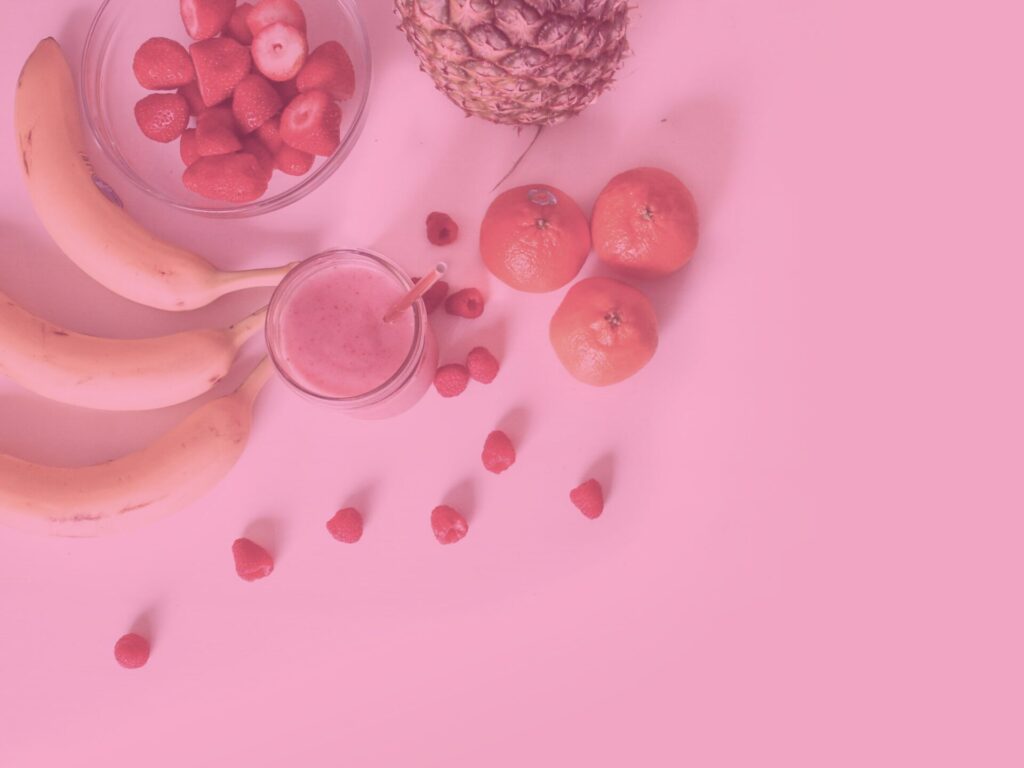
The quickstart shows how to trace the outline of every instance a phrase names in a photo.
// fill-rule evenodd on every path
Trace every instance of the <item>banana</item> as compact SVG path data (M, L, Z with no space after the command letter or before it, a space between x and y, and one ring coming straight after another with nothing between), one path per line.
M0 455L0 523L33 532L64 536L92 536L130 529L180 510L209 490L232 468L243 451L250 432L253 403L273 369L266 356L235 392L202 405L180 424L143 449L103 463L78 467L56 467L32 463L7 455Z
M264 326L266 307L226 329L187 331L153 338L131 339L110 339L75 333L32 315L0 291L0 372L30 390L54 400L84 407L108 410L143 410L159 408L189 400L205 392L227 374L243 343Z
M107 185L95 175L87 155L75 87L69 65L59 44L51 37L41 41L26 62L18 80L15 102L15 120L22 168L35 210L54 241L81 269L110 290L136 302L161 309L179 311L202 307L224 294L244 288L275 286L291 266L230 272L220 271L200 256L155 237L128 214Z

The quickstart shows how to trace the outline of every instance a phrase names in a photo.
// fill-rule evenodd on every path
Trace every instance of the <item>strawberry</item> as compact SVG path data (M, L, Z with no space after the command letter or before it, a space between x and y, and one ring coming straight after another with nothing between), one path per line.
M271 152L276 154L284 145L284 143L280 136L280 116L274 116L262 124L257 131L259 137Z
M283 105L277 92L268 80L256 73L248 74L235 88L232 103L232 109L237 123L243 133L248 134L255 130L281 109Z
M353 64L345 48L335 40L323 44L312 51L297 76L296 82L299 92L305 92L316 89L327 91L333 98L343 101L352 97L355 91L355 77Z
M247 22L253 37L265 28L275 23L284 23L293 27L305 34L307 28L305 16L300 5L294 0L260 0L249 14Z
M598 481L594 479L590 479L585 482L570 492L570 501L587 517L593 519L598 517L602 514L604 505L603 490Z
M516 459L515 449L510 439L504 432L496 430L491 432L486 439L481 458L485 469L499 475L513 465Z
M338 511L326 524L327 529L336 540L346 543L355 543L359 541L363 533L363 518L359 511L354 508L346 508Z
M440 212L432 212L427 217L426 222L427 238L432 244L441 246L449 244L453 242L457 239L459 228L457 224L448 214Z
M341 109L325 91L310 91L296 97L285 109L281 118L281 138L289 145L311 154L329 156L340 146Z
M225 28L224 33L243 45L250 45L253 38L253 34L248 25L248 19L254 9L253 5L249 3L241 3L234 10Z
M470 319L478 318L483 312L485 303L481 292L475 288L467 288L459 291L448 297L445 303L446 313Z
M214 106L229 97L236 86L251 70L251 56L247 49L231 38L214 38L195 43L189 48L195 68L198 84L205 106Z
M232 550L237 574L244 580L251 581L266 577L272 573L274 566L273 558L268 551L248 538L239 538L232 543Z
M204 40L215 37L228 23L234 11L235 5L235 0L180 0L180 14L189 36L196 40Z
M304 175L310 171L314 161L314 156L290 146L283 145L278 151L274 159L275 167L288 175L299 176Z
M171 89L191 83L195 80L195 70L191 59L185 48L177 42L164 37L153 37L144 42L136 52L133 59L133 70L136 78L142 87L151 90L160 90Z
M180 141L179 151L182 160L186 167L191 165L201 157L198 150L198 145L196 137L196 129L188 129L183 132Z
M186 187L193 192L210 199L233 202L248 202L257 199L265 193L268 183L265 171L256 157L248 153L234 153L200 158L183 173L183 181Z
M443 280L439 280L426 291L422 298L424 302L426 311L429 314L436 310L443 302L449 290L449 284ZM414 277L412 280L414 284L420 281L421 277Z
M116 642L114 648L114 655L117 662L124 668L133 669L141 667L147 662L150 654L150 644L147 639L136 633L129 633L120 637Z
M253 39L251 51L256 68L269 79L278 82L283 82L296 77L306 60L308 49L308 45L303 32L287 24L277 22L262 29Z
M272 177L275 167L275 157L257 136L251 135L242 138L242 151L253 155L258 161L268 183Z
M236 133L233 113L227 106L209 108L197 118L196 139L198 153L202 156L224 155L240 150L242 146Z
M283 103L287 104L291 102L295 97L299 95L299 91L296 82L295 78L281 82L275 82L274 85L282 99Z
M455 397L465 391L469 382L469 373L465 366L458 364L450 364L439 367L435 372L434 385L441 396L447 398Z
M188 125L189 113L188 105L183 96L171 93L161 93L147 95L137 103L134 109L136 120L142 131L147 137L158 142L167 143L178 139Z
M431 525L433 532L439 543L444 544L451 544L460 541L468 532L469 525L465 517L453 508L447 505L442 505L435 508L431 514Z
M177 93L185 98L188 103L191 116L197 116L207 109L199 89L198 83L194 80L193 81L177 89Z
M491 383L497 376L500 366L498 361L490 351L483 347L477 347L468 352L466 364L472 379L485 384Z

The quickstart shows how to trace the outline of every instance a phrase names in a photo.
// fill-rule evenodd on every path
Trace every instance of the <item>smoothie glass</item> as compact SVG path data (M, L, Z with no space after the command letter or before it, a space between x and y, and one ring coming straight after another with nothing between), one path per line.
M420 299L390 324L382 319L389 308L413 288L412 280L398 265L380 254L360 249L331 250L312 257L293 268L275 290L270 303L265 333L270 356L284 380L301 395L362 418L380 418L395 415L414 405L429 387L437 366L437 344L428 321L424 303Z

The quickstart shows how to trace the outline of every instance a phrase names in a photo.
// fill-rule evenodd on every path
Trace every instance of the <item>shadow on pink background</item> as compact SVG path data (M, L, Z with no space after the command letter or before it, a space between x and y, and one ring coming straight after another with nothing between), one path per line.
M614 89L577 120L547 131L508 183L553 182L589 209L606 180L635 164L661 165L689 183L702 210L702 247L683 274L645 285L663 322L659 353L642 374L612 389L592 390L567 377L546 343L547 323L562 294L518 295L484 275L474 244L492 189L532 136L461 117L419 72L385 0L362 0L377 66L368 122L358 148L326 186L293 208L251 221L215 222L165 212L124 185L117 185L131 210L156 231L228 267L270 265L339 245L372 246L420 274L439 257L421 231L426 212L445 209L461 223L462 237L445 252L453 287L481 286L490 302L479 321L438 320L444 363L483 341L503 358L498 381L446 402L431 391L416 410L388 422L364 423L312 406L273 381L258 402L253 437L235 472L190 510L130 536L84 541L32 538L0 529L0 766L690 766L1019 766L1022 677L1020 615L1021 416L1020 311L1020 8L992 0L957 9L928 3L638 0L630 39L633 50ZM80 331L124 337L227 322L266 302L266 291L230 296L197 313L171 316L128 303L92 283L56 250L32 213L11 150L0 190L0 288L33 311ZM181 419L194 404L141 414L95 413L49 403L6 382L0 385L0 450L53 464L97 461L137 448ZM20 65L38 40L53 33L77 57L93 3L40 0L9 18L0 53L9 98ZM234 576L229 544L241 534L264 540L278 560L273 577L248 585ZM472 525L465 541L442 549L430 535L429 510L444 501L463 508ZM478 459L486 434L504 427L519 445L519 462L501 477L485 474ZM568 504L568 489L594 474L609 488L606 515L589 522ZM154 639L147 667L128 673L112 661L114 639L134 627ZM366 535L355 547L335 543L323 526L337 507L355 504L366 514ZM215 394L233 386L260 351L256 344ZM0 146L14 146L10 120L0 122Z

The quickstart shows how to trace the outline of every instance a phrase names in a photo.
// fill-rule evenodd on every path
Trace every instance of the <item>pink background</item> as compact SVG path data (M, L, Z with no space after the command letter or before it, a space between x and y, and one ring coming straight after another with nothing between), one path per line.
M377 247L417 272L442 253L424 244L421 219L433 208L450 211L464 227L460 242L446 251L455 285L482 285L491 299L480 321L437 323L448 360L485 341L505 363L498 382L444 402L432 391L415 411L387 423L360 423L304 402L275 380L259 400L253 437L236 471L193 508L136 534L91 541L32 538L0 529L0 767L55 766L1018 766L1024 763L1021 631L1021 176L1020 3L790 0L637 0L629 58L616 88L580 118L546 133L511 182L560 185L588 209L606 179L639 163L665 166L689 183L703 211L703 244L684 274L648 287L663 320L660 352L642 375L607 391L575 384L555 362L544 328L561 295L518 296L484 277L473 246L490 191L530 137L460 116L419 72L385 0L362 0L377 63L367 129L351 158L319 192L291 209L256 220L222 223L166 214L119 184L131 209L156 230L229 266L271 265L341 244ZM1 121L0 286L30 309L79 330L128 337L229 321L266 298L234 295L199 313L171 317L127 303L94 284L59 254L35 219L17 170L10 119ZM194 406L142 414L101 414L48 403L6 382L0 385L0 450L51 462L92 462L144 445ZM8 105L19 67L37 40L53 33L77 57L94 4L69 0L7 1L0 64ZM273 545L278 568L270 579L249 585L233 575L229 543L244 531ZM519 444L520 460L505 476L487 476L478 463L484 435L502 424ZM153 635L153 658L143 670L127 673L112 662L113 640L138 622ZM430 536L429 509L450 499L471 515L466 541L443 549ZM588 522L567 504L567 489L594 472L611 491L604 518ZM369 518L359 546L334 543L322 526L337 505L357 501Z

